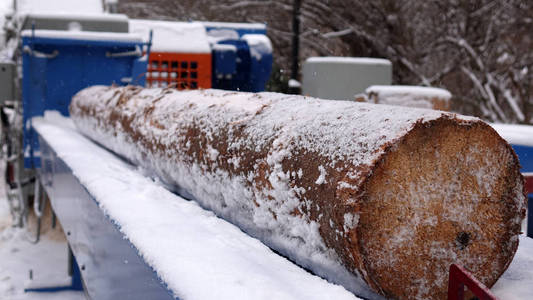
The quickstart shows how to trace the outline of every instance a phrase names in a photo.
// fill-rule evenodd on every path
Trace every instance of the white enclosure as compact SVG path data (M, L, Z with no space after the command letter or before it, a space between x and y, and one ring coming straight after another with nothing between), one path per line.
M303 71L302 94L325 99L346 100L352 100L355 94L363 93L365 89L372 85L390 85L392 80L392 65L390 61L385 59L345 57L312 57L307 59L303 66Z

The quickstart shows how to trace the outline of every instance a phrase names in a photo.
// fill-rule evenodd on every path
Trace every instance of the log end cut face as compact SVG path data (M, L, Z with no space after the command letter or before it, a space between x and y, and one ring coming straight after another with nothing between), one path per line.
M357 232L367 282L376 290L389 297L404 299L445 299L447 294L448 271L451 264L456 263L465 267L487 286L492 286L510 263L517 248L521 222L525 213L525 198L518 160L511 148L497 133L484 123L459 121L446 117L424 123L417 123L413 129L395 145L390 146L377 164L365 185L365 193L360 213L360 220Z

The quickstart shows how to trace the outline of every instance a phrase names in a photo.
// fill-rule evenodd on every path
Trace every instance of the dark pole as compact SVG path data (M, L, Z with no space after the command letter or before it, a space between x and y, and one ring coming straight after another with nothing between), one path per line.
M293 0L293 15L292 26L293 31L292 48L292 56L291 79L294 80L298 80L299 70L299 65L298 67L299 59L299 46L300 24L300 12L301 0ZM292 94L300 94L300 87L293 86L289 85L289 92Z

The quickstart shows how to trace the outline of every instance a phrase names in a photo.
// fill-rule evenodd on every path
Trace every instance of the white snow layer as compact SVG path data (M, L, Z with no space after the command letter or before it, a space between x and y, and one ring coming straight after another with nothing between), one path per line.
M266 35L262 34L246 34L242 36L242 39L246 41L250 47L255 48L259 48L261 51L261 53L272 53L272 45L270 40Z
M378 104L397 105L410 107L425 108L430 109L434 107L433 99L437 99L444 102L449 102L452 96L450 92L444 89L431 87L393 85L374 85L369 87L365 90L365 94L372 100L373 100Z
M397 85L375 85L368 87L365 91L366 94L375 93L382 97L389 97L401 95L405 94L414 97L437 98L447 100L451 98L451 93L445 89L432 87L415 86Z
M494 128L498 133L500 135L509 143L515 145L529 146L533 147L533 126L529 125L505 124L490 124L490 126Z
M44 118L35 118L32 123L35 128L72 170L74 174L96 200L103 211L120 226L120 230L137 249L144 259L157 273L175 294L182 299L355 299L359 299L343 288L332 284L299 268L284 258L274 253L259 241L248 236L237 228L198 206L196 202L184 200L143 175L109 152L99 147L77 132L70 121L56 113L47 113Z
M229 52L237 52L237 48L235 45L225 44L215 44L212 46L213 50Z
M208 27L211 27L221 29L239 29L264 30L266 29L266 25L261 23L245 23L223 22L210 22L202 21L200 23Z
M92 13L88 13L83 11L71 12L65 12L59 11L47 12L33 11L26 13L19 13L18 16L21 19L26 17L35 18L67 19L87 20L94 21L128 21L128 17L123 14Z
M154 171L166 182L174 186L178 186L193 195L202 206L206 207L299 264L361 296L376 297L366 291L366 285L361 278L345 268L336 253L327 247L319 232L319 224L305 215L291 214L294 210L303 211L298 195L304 192L300 186L291 186L290 174L285 173L281 164L283 160L291 158L292 150L297 149L328 158L331 163L323 168L336 168L336 162L346 162L359 167L347 172L349 177L363 179L362 173L374 163L384 152L384 145L402 137L418 122L426 122L442 118L456 118L460 124L469 124L479 119L436 111L349 102L327 101L307 97L270 93L243 93L214 90L175 91L160 89L144 89L136 94L122 108L124 116L132 116L137 112L150 111L150 119L137 114L129 126L149 141L156 141L168 148L169 154L158 151L145 151L121 130L103 125L93 118L76 117L76 123L83 133L114 151L123 155L137 164ZM176 155L172 145L186 144L185 136L190 124L195 124L207 137L205 149L209 148L214 138L227 129L229 137L234 133L232 127L228 128L227 124L246 124L238 139L233 139L227 148L230 153L244 147L254 152L267 148L266 168L272 170L268 180L273 189L267 192L257 191L248 184L264 166L255 163L255 172L251 171L244 176L231 175L220 167L211 172L206 172L203 164L183 162L168 158ZM86 102L96 116L109 120L111 108L117 106L122 97L115 88L95 86L80 91L72 100ZM323 172L315 180L319 183L328 182L327 174ZM344 225L348 228L360 217L353 215ZM242 157L233 157L234 163L238 164ZM303 101L306 105L299 105L296 101ZM339 239L345 233L339 230ZM78 114L73 110L73 118Z
M390 61L386 59L377 58L359 57L336 57L328 56L326 57L311 57L306 60L307 63L337 63L346 64L367 65L391 65Z
M217 43L220 41L229 39L230 40L237 40L240 38L238 33L235 29L231 29L224 28L220 29L212 29L208 31L207 32L208 40L212 47L218 45Z
M102 0L17 0L17 13L38 12L50 12L52 13L63 12L80 13L78 12L91 13L102 13L103 11Z
M34 30L35 37L45 38L66 39L84 40L95 41L110 41L133 42L143 42L140 36L135 34L125 33L102 32L80 31L72 31L50 30ZM28 29L21 32L22 37L30 37L33 35L33 31Z
M147 42L150 30L153 30L152 51L157 52L186 53L211 53L205 28L200 22L173 22L165 21L143 20L130 20L129 24L131 33L135 33L143 37Z

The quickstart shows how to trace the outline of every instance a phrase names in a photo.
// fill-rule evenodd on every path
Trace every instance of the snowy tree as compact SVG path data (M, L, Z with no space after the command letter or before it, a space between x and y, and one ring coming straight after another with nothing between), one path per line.
M430 0L426 1L408 0L378 0L374 1L354 0L302 0L301 12L300 61L308 57L329 55L382 57L393 61L394 83L444 87L454 94L453 108L461 113L477 115L490 121L518 123L533 123L533 101L530 96L533 91L533 51L533 37L530 28L533 22L533 2L516 0ZM277 0L185 0L181 1L121 0L120 5L121 11L133 17L154 18L172 20L200 20L267 23L269 35L274 45L275 63L283 73L290 67L292 2Z

